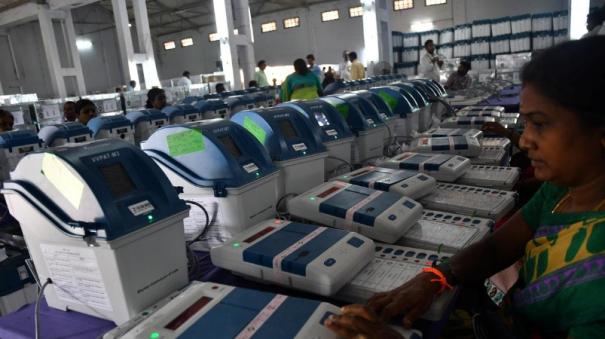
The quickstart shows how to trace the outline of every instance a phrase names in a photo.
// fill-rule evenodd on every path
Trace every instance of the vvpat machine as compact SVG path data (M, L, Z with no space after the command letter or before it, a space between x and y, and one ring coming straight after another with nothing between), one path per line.
M229 107L223 100L218 98L201 100L200 100L193 104L193 105L199 112L201 116L200 119L228 118L229 118L230 112Z
M183 224L188 208L178 197L176 191L153 161L133 145L119 140L104 140L89 143L80 147L61 147L27 155L11 174L11 181L5 182L3 190L10 212L19 222L29 251L41 281L53 280L44 292L49 306L63 310L71 310L111 320L118 324L126 322L143 309L188 283L187 264Z
M351 158L353 164L358 164L368 160L381 157L383 155L385 126L382 122L378 122L371 118L367 118L361 110L356 106L336 96L328 96L320 98L336 109L349 126L355 137L355 141L353 145Z
M224 103L228 105L231 115L241 111L255 109L255 101L253 97L249 95L231 95L233 96L224 97L223 99Z
M243 232L224 245L212 249L211 258L214 265L254 279L270 282L326 296L333 295L349 281L371 260L374 247L373 241L356 233L342 230L276 219L265 221Z
M439 181L453 182L462 176L471 167L471 161L467 158L455 155L425 153L405 152L392 158L380 163L379 166L388 168L401 169L422 172L430 175Z
M386 146L391 143L396 136L395 129L398 124L397 120L401 119L398 115L394 114L389 106L378 94L365 90L352 92L352 93L359 96L364 99L370 102L374 106L377 111L379 116L385 124L387 128L385 132L384 142Z
M182 105L167 106L162 109L162 112L166 114L169 120L169 124L179 124L187 122L191 122L196 121L200 119L200 113L192 105L186 104L180 104Z
M135 144L134 135L134 128L131 122L127 118L122 115L113 115L111 116L101 116L93 118L88 122L87 127L91 130L93 139L97 140L104 139L120 139L130 143Z
M158 129L168 124L168 119L167 115L159 110L153 109L146 110L129 112L125 117L133 124L135 132L134 133L134 137L136 145L140 145L140 143L148 139L149 136Z
M44 143L45 147L55 147L67 144L73 144L85 142L92 140L92 133L89 128L78 122L66 122L64 123L46 126L40 129L38 136Z
M199 206L192 206L191 215L185 222L185 231L188 240L195 240L200 234L205 234L200 243L194 246L204 249L222 244L233 236L258 223L274 216L277 199L279 173L261 144L242 127L228 120L216 119L181 125L169 126L155 132L143 146L143 150L156 162L168 177L173 186L182 188L181 198L201 204L206 210L207 216Z
M325 160L328 154L318 135L314 132L314 128L310 121L293 108L284 106L273 107L240 112L234 115L231 120L247 129L266 149L274 163L280 170L280 182L278 190L280 198L287 194L298 194L324 182L325 169Z
M292 107L309 119L316 128L324 145L327 149L329 155L325 162L325 168L326 178L328 178L338 170L343 165L351 164L351 160L352 146L354 142L354 136L348 125L335 108L323 100L315 99L316 100L293 101L279 105Z
M353 184L378 190L396 193L413 199L417 199L430 193L436 188L436 180L428 175L412 171L398 170L371 166L367 166L346 174L336 177L336 180L346 182Z
M376 87L369 89L369 91L377 94L391 109L391 111L400 118L395 120L395 125L392 129L392 133L394 137L408 137L412 136L412 115L418 112L419 109L415 100L411 101L403 94L403 90L398 87L392 86L385 86L381 87Z
M413 97L419 107L419 111L417 113L413 113L411 122L412 126L412 131L421 132L427 129L430 126L426 126L425 121L430 121L431 117L431 105L428 100L428 97L411 83L405 82L397 82L390 85L398 87L409 96Z
M295 197L288 202L288 211L294 216L325 225L354 231L377 240L392 243L401 237L420 217L422 213L422 206L417 202L411 199L394 193L381 191L337 181L325 183Z
M39 150L42 146L42 142L36 133L30 130L14 130L0 133L0 180L7 180L11 171L15 168L23 156L28 153Z

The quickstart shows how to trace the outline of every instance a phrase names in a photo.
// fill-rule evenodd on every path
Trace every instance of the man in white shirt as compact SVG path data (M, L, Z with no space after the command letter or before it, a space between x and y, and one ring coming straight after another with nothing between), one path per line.
M179 80L177 84L179 86L186 86L188 89L192 84L192 83L190 79L190 73L189 71L185 71L182 73L182 77Z
M343 56L344 62L340 64L339 65L339 71L340 79L344 81L352 80L351 79L351 63L348 56L349 52L347 51L343 51Z
M429 79L432 79L439 82L440 80L440 70L443 65L443 61L441 57L436 53L435 48L433 41L430 39L424 43L425 52L421 58L419 63L418 70L419 75Z
M589 13L587 16L586 28L588 32L581 37L586 38L599 35L602 30L603 26L603 21L605 20L603 10L599 9Z
M255 76L254 79L257 83L257 86L261 88L264 87L269 86L268 80L266 75L264 71L266 69L267 65L266 61L264 60L260 60L257 64L259 70L255 72Z

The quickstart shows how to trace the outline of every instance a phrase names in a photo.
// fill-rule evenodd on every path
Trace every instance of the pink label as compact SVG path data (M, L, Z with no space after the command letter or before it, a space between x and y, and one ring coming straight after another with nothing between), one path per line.
M303 238L287 248L283 251L276 255L273 260L273 267L274 273L278 279L282 277L281 270L281 264L282 260L303 246L311 240L323 232L327 228L323 227L319 227L312 232L308 234Z
M254 335L263 325L287 298L286 296L282 295L276 295L257 315L234 339L248 339L253 337Z
M353 217L356 211L376 198L382 194L382 192L380 191L376 191L371 194L367 197L348 209L345 218L345 223L344 225L345 229L351 230L352 229Z

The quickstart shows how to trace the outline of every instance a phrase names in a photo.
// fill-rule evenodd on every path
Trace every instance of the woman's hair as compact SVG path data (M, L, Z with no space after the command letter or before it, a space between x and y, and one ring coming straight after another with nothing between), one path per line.
M548 49L536 55L524 67L521 73L521 79L524 86L530 84L536 88L542 95L562 106L576 113L580 120L588 126L605 127L605 113L603 99L603 84L605 84L605 68L602 63L605 58L605 36L597 36L588 38L562 43Z
M93 106L96 110L96 105L91 100L87 99L79 99L75 104L75 111L77 115L79 115L82 109L87 106Z
M305 75L309 72L310 72L307 66L307 65L306 61L300 58L294 61L293 65L296 72L297 73L301 75Z
M153 102L156 98L158 96L162 94L165 94L165 91L163 89L159 88L153 88L149 90L147 94L146 108L153 108Z

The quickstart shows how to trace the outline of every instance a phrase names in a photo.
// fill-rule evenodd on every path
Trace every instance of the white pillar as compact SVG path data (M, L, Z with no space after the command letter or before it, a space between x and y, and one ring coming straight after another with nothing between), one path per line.
M86 93L83 74L75 39L75 32L70 11L51 11L42 7L38 13L38 18L46 57L51 81L51 86L55 95L59 97L66 97L67 93L64 76L71 76L76 78L77 88L77 94L82 95ZM65 30L65 47L69 49L66 54L71 62L65 61L72 64L63 68L57 45L56 37L53 23L53 19L58 19Z
M134 53L134 49L130 32L128 17L128 13L125 0L112 0L112 5L117 33L119 51L121 58L123 75L127 84L131 80L135 80L138 87L140 83L137 70Z
M217 33L219 37L221 60L226 81L230 82L232 89L242 89L242 82L252 79L254 70L254 59L253 38L248 0L233 0L233 5L231 0L213 0L215 18ZM234 28L238 27L238 35L234 35ZM240 75L240 66L244 74L244 80ZM235 14L237 21L234 20L233 14Z
M370 65L385 61L392 65L392 42L390 17L388 8L380 8L379 1L373 0L360 0L363 7L363 22L364 44L364 50L362 54L362 61L367 66L370 73L373 72Z
M139 59L143 60L142 65L147 89L156 86L157 87L161 86L157 70L149 24L147 8L145 0L132 0L138 40L140 51Z

